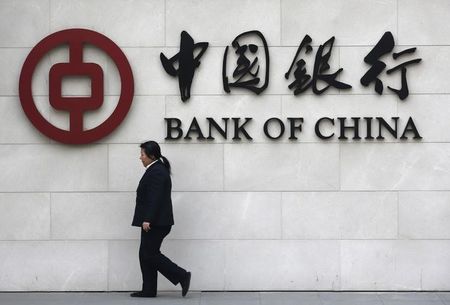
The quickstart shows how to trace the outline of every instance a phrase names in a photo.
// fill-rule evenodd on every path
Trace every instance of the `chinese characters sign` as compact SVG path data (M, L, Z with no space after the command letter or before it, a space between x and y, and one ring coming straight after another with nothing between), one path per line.
M231 44L237 57L233 73L228 76L227 69L228 65L229 45L225 49L223 60L222 72L223 90L229 94L232 88L239 88L252 91L259 96L268 86L269 82L270 59L268 46L266 40L261 32L255 30L242 33L235 38ZM309 89L316 95L322 94L331 87L342 90L351 89L352 85L336 79L344 68L340 68L336 71L330 71L330 60L335 38L332 37L319 47L316 53L313 67L307 67L305 61L302 56L307 56L313 52L311 37L307 34L300 43L290 66L284 76L290 82L288 88L293 91L293 95L298 95ZM190 89L194 76L194 71L200 64L200 59L208 47L208 42L194 44L192 37L185 30L181 34L180 51L169 60L161 52L161 61L164 68L169 75L178 77L182 102L190 98ZM374 47L364 59L370 67L360 80L361 84L366 87L374 83L375 92L381 95L383 91L383 82L378 78L386 67L385 63L379 59L383 56L389 54L393 51L395 44L392 32L386 32ZM414 65L420 62L420 57L399 64L387 70L387 74L395 73L400 71L401 83L401 88L397 89L387 86L392 91L402 100L406 99L409 93L406 75L408 66ZM392 54L393 59L397 60L404 55L414 53L417 48L410 48ZM173 67L173 62L178 60L180 66L177 70ZM202 49L198 55L192 55L196 47ZM246 41L253 38L255 42L250 44Z

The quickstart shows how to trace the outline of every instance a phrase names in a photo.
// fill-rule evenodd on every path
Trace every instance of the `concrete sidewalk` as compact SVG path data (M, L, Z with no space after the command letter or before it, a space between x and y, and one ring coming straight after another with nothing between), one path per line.
M57 293L0 293L0 305L100 305L113 305L144 304L167 305L279 305L450 305L450 292L438 292L434 293L424 292L327 292L190 292L186 298L182 298L179 292L159 292L158 298L138 299L129 297L129 293L117 292L93 293Z

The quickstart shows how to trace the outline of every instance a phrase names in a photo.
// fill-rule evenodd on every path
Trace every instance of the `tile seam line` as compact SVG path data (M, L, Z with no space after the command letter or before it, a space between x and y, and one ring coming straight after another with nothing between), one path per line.
M51 33L52 25L52 10L51 8L52 4L52 0L48 0L48 7L49 11L48 20L48 33Z
M164 46L168 45L167 44L167 0L165 0L163 1L164 5Z
M400 141L368 141L364 142L360 141L349 142L341 141L326 142L328 141L306 142L299 141L293 142L288 142L286 141L276 142L269 140L262 142L220 142L168 142L160 141L159 144L164 145L205 145L203 146L212 145L240 145L244 146L259 145L269 145L288 146L298 145L296 146L305 145L327 146L346 145L356 145L360 146L365 145L400 145L412 145L435 144L450 144L450 142L434 141L420 141L414 140ZM96 146L119 145L138 145L141 143L137 141L135 142L97 142L83 145L88 145L90 146L64 144L59 142L47 143L49 142L33 143L26 142L20 143L21 142L9 143L5 142L0 144L5 146L9 145L12 146L16 145L29 146L37 145L48 146L59 146L79 148L83 148Z
M222 147L221 145L222 153L222 185L222 189L225 193L226 189L226 169L225 161L226 155L225 151L226 149L226 143L223 143Z
M337 190L259 190L261 191L255 190L209 190L173 190L172 193L271 193L275 194L284 193L391 193L393 194L398 193L421 192L441 192L445 193L450 192L450 188L446 190L341 190L343 191ZM93 194L113 193L122 194L135 194L136 190L97 190L87 191L71 190L69 191L0 191L0 194L51 194L62 194L69 193L78 194L76 193L84 194L88 193Z
M283 0L279 0L279 16L280 16L279 20L280 24L279 25L279 44L282 45L283 39L283 4Z
M401 41L400 40L399 29L399 1L401 0L396 0L396 30L397 40Z
M390 145L394 144L411 145L411 144L418 145L424 145L428 144L439 145L450 144L450 142L445 141L426 141L414 142L410 140L409 142L391 141L393 142L353 142L349 143L331 142L287 142L273 143L269 141L263 142L247 142L243 143L235 142L221 142L213 143L215 142L201 143L197 142L193 143L179 142L181 143L159 142L159 144L166 145L221 145L225 144L232 145L279 145L277 146L286 145L304 145L302 146L311 145L329 145L333 144L350 145ZM22 142L24 143L16 142L2 142L0 146L19 146L46 145L50 145L56 147L64 144L56 143L40 142L32 143ZM106 142L104 143L92 143L87 145L139 145L139 142ZM73 146L74 149L80 146Z
M325 289L313 290L308 289L302 290L286 290L282 289L254 290L217 290L213 289L209 290L204 290L201 289L192 291L196 293L231 293L229 294L244 292L256 293L260 292L264 294L269 293L334 293L338 294L343 293L352 293L356 294L363 293L377 294L381 293L403 294L411 293L418 294L431 294L449 293L450 290L323 290ZM69 290L65 291L57 290L45 290L47 291L37 290L28 291L20 290L15 291L11 290L9 291L0 291L0 294L27 294L31 293L40 294L63 294L67 293L76 294L90 293L94 294L107 292L112 293L127 293L133 290L114 290L110 291L98 290ZM179 294L179 290L157 290L159 291L167 293Z
M106 240L106 263L105 261L106 266L106 270L105 274L106 278L106 291L109 291L109 287L110 285L109 281L110 267L109 269L110 261L110 240Z
M400 193L399 191L396 192L397 210L397 238L400 239L400 231L401 233L400 224Z
M106 149L106 189L109 190L110 188L110 144L107 144Z
M262 242L267 241L290 242L294 241L303 242L369 242L382 242L386 241L409 242L450 242L450 238L444 239L399 239L395 238L387 239L328 239L281 239L277 238L267 239L259 238L261 239L247 239L249 238L243 239L225 239L193 238L186 239L176 238L168 238L167 241L205 241L218 242L222 241L235 242ZM8 240L0 240L0 243L10 243L33 242L104 242L114 241L131 242L139 242L140 238L132 239L126 239L122 238L112 239L106 239L40 239ZM137 230L135 234L139 233Z
M53 227L52 222L53 224L52 215L52 208L53 200L52 200L53 195L50 191L49 193L47 193L49 197L49 201L50 207L49 206L50 213L50 217L49 221L50 221L49 227L50 226L49 238L51 241L53 234ZM22 194L21 192L20 194Z
M343 191L337 190L225 190L227 191L219 190L209 190L205 191L193 190L177 190L171 191L174 193L243 193L393 193L398 192L403 193L412 192L410 193L417 192L426 193L439 192L446 193L450 192L450 189L438 189L436 190L341 190ZM43 194L47 193L58 194L130 194L135 193L135 190L120 191L108 190L79 191L78 190L60 191L49 191L45 190L41 191L22 191L18 190L8 191L4 191L0 190L0 194Z

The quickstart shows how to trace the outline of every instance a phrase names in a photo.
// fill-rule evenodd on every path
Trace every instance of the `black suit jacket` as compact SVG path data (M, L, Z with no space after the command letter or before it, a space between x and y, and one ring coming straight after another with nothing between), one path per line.
M149 222L151 226L169 226L174 224L172 203L171 200L171 190L172 186L169 172L162 162L160 159L147 169L140 181L137 190L135 211L132 223L133 226L141 227L143 222Z

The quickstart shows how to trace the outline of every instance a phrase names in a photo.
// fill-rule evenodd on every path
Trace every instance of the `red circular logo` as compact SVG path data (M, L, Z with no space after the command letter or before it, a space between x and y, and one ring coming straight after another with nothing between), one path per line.
M21 71L19 83L19 92L22 108L29 119L38 130L47 136L57 141L68 144L85 144L93 142L102 138L110 133L123 121L129 110L132 102L134 90L134 83L132 71L128 61L124 54L114 42L105 36L94 31L83 29L68 29L51 34L39 42L31 51L25 61ZM112 58L119 71L121 83L121 91L118 103L112 114L102 123L96 127L88 130L83 130L83 112L100 108L103 103L104 95L103 71L100 66L94 63L83 63L83 44L90 44L99 48ZM53 125L44 118L38 110L33 99L32 88L32 79L35 68L42 58L50 51L61 45L69 45L70 59L68 63L59 63L52 66L49 72L49 102L53 108L69 112L70 122L70 130L63 130ZM62 96L62 78L66 76L88 76L91 80L91 97L68 97Z

